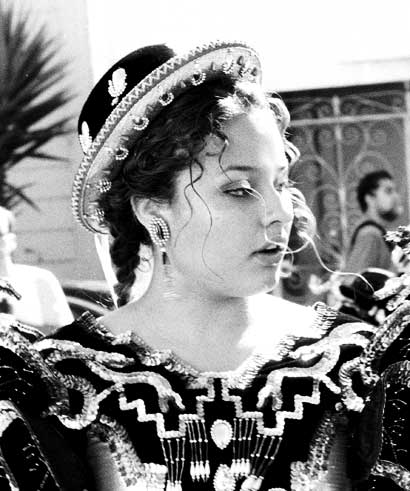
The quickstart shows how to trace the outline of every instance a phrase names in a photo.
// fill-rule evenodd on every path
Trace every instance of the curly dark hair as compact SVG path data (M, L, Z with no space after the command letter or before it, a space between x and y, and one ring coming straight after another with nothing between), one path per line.
M136 143L123 165L112 168L110 173L111 189L103 195L100 201L112 238L110 252L118 282L115 288L118 299L118 305L124 305L129 299L130 290L136 278L136 271L141 261L139 253L141 244L151 246L151 241L147 230L135 217L131 204L131 199L151 198L163 202L171 203L174 195L175 181L179 172L187 168L192 168L200 151L204 148L207 137L211 134L219 136L223 141L228 141L223 130L227 123L236 116L247 113L253 108L270 108L274 113L283 136L288 157L291 163L297 160L299 154L297 150L286 138L286 132L289 122L289 114L284 104L279 97L269 99L257 85L247 82L235 82L227 76L206 82L183 93L157 115ZM295 229L303 241L312 236L314 227L314 219L301 193L294 188L292 192L295 210Z
M386 179L393 180L392 175L388 171L384 170L377 170L367 174L363 176L359 182L357 189L357 199L362 212L367 212L367 207L366 196L373 195L375 191L379 188L380 181Z

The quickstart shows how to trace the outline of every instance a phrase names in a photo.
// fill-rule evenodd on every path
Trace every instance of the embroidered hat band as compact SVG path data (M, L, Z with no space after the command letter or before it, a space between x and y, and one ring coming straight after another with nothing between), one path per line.
M189 51L186 55L178 56L169 48L163 45L145 47L130 54L115 64L101 79L91 93L84 106L79 119L79 139L85 155L73 181L72 206L75 218L89 231L103 234L108 232L102 211L98 205L99 197L110 188L109 174L112 166L121 164L136 141L159 111L172 102L174 98L191 87L217 77L221 73L229 74L234 79L246 79L257 83L261 83L261 69L258 56L253 49L241 42L213 42Z

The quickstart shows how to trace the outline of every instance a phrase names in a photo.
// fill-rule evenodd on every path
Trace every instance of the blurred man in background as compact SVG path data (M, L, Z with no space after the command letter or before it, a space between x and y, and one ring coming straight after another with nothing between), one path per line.
M386 241L384 236L393 223L402 213L401 201L394 181L390 173L384 170L379 170L366 175L360 180L357 190L357 197L363 215L353 232L348 253L345 271L357 275L349 275L343 279L340 285L340 291L343 295L342 304L339 310L355 316L375 325L379 325L385 317L384 303L375 301L373 293L384 286L386 281L399 273L399 265L400 257L394 257L392 245Z
M402 213L401 200L394 181L390 173L384 170L379 170L366 175L360 180L357 190L357 197L363 216L353 232L348 253L345 271L349 272L360 273L369 268L380 268L394 273L395 267L392 258L392 250L390 245L386 243L384 236L393 223Z

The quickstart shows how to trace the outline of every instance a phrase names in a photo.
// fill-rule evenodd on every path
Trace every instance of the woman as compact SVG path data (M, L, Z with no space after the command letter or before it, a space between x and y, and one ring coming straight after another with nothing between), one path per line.
M111 261L117 277L116 292L120 308L97 320L89 314L27 347L25 361L34 372L42 374L45 410L62 435L69 429L75 456L81 455L87 439L87 462L96 490L228 490L351 489L344 458L350 414L360 410L364 402L353 389L351 376L355 362L372 328L339 315L321 304L305 308L266 294L277 284L284 255L291 250L289 239L301 246L309 241L313 231L313 219L303 199L289 180L289 169L297 158L297 151L285 138L289 115L280 98L267 99L261 88L261 70L257 54L245 44L220 42L202 46L180 57L164 45L145 47L121 59L99 81L86 102L79 121L80 139L86 154L74 182L73 205L75 216L90 232L109 235ZM144 294L135 301L131 291L146 265L152 264L152 278Z

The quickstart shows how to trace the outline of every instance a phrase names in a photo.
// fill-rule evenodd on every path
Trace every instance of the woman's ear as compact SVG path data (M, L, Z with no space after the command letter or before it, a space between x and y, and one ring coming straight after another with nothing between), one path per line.
M133 197L131 200L131 206L134 214L140 223L147 229L153 217L157 217L162 216L161 210L162 210L161 204L157 201L147 198L140 198L140 199Z

